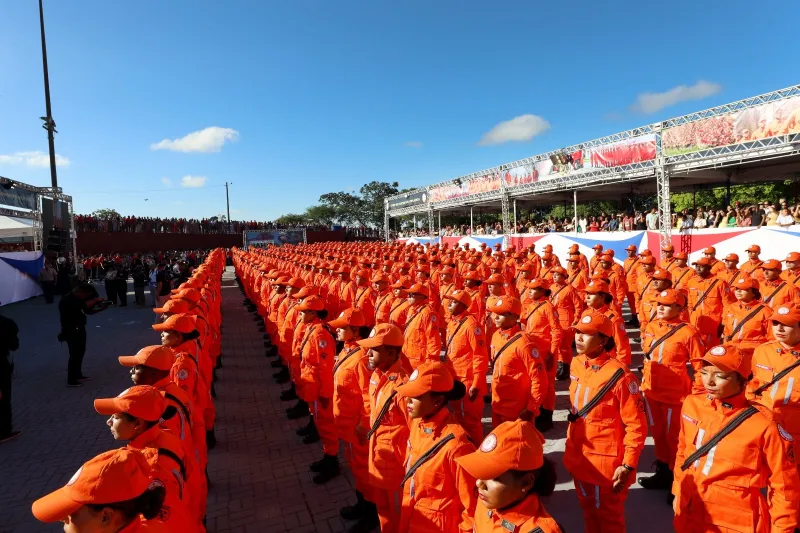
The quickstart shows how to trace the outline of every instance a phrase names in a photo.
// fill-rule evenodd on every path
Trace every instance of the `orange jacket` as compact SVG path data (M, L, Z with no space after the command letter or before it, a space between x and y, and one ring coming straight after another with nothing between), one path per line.
M554 285L551 286L551 293L550 300L556 311L562 331L566 332L570 329L582 312L584 307L584 300L573 286L569 285Z
M438 316L428 304L409 306L405 326L403 352L414 370L422 363L429 361L440 361L441 345L441 336L439 331Z
M175 348L176 356L175 362L170 370L170 379L187 394L194 404L201 409L205 404L205 400L200 389L200 382L198 366L196 357L184 349L186 343Z
M800 357L800 346L787 347L778 341L772 341L761 345L755 349L752 359L752 366L753 378L748 384L748 398L772 411L774 420L797 441L800 441L800 368L796 368L757 397L753 396L753 391L772 380L774 376L790 365Z
M740 349L751 353L758 346L768 341L771 336L771 317L773 312L771 308L765 305L760 301L753 301L748 304L744 304L737 302L727 307L723 321L723 327L724 343L733 345ZM733 335L732 334L742 321L755 311L760 305L762 309L753 316Z
M546 345L549 344L549 354L557 354L559 349L563 333L557 312L549 300L543 298L539 300L530 301L528 312L523 319L525 324L525 328L526 332L543 341Z
M374 325L390 322L390 314L393 297L391 290L388 290L381 294L376 295Z
M488 510L479 499L477 503L474 518L474 533L507 533L511 530L509 526L514 527L513 531L524 533L535 531L541 531L541 533L563 533L560 527L544 508L537 496L529 493L523 500L512 506L501 510Z
M482 391L486 389L486 375L488 367L488 348L482 326L475 317L465 312L464 314L450 317L447 326L445 359L455 375L467 388L474 387Z
M676 515L674 521L676 531L746 531L760 533L794 531L798 524L800 493L800 480L794 459L787 452L787 441L779 428L760 412L750 417L718 443L710 452L682 470L680 465L700 446L715 435L748 404L743 393L722 401L709 399L704 393L686 397L681 411L681 428L677 451L675 474L672 491L675 496ZM769 495L769 504L760 491L765 488Z
M456 462L456 458L475 452L475 446L470 440L465 430L455 421L447 408L443 408L428 419L412 419L406 455L406 471L439 442L450 435L454 437L416 469L403 486L403 495L399 531L411 533L431 533L432 524L436 524L436 530L443 532L473 532L473 516L477 499L475 489L475 480Z
M401 358L391 368L384 372L379 369L374 369L369 382L370 416L370 427L375 429L369 441L369 471L371 485L376 488L393 492L398 490L405 473L405 458L409 433L409 425L406 399L396 395L396 388L408 381L408 371Z
M661 291L657 290L652 283L651 283L649 288L643 294L639 302L638 309L638 317L642 330L646 328L647 324L656 317L657 298L659 297Z
M579 269L573 271L568 269L569 282L576 290L579 294L582 301L585 300L585 293L584 291L588 283L588 278L585 270Z
M639 261L639 256L625 259L623 265L623 269L625 276L626 284L628 292L635 292L636 288L638 287L637 280Z
M693 326L684 323L679 317L673 320L654 320L647 325L642 340L642 349L644 354L649 354L652 345L682 323L683 327L655 348L649 359L645 358L642 382L642 389L646 398L666 404L679 404L693 389L686 365L692 359L702 358L705 353L705 348L698 332ZM696 375L699 382L699 371Z
M337 287L336 300L339 306L339 310L348 309L346 308L354 307L354 303L356 295L356 287L355 282L351 281L339 280L339 284Z
M687 266L688 267L676 267L672 269L673 288L677 290L682 290L686 291L688 282L696 275L693 269Z
M406 297L402 296L397 298L393 298L390 309L390 318L389 322L395 325L401 329L404 329L408 315L409 305Z
M340 302L339 297L341 286L341 280L334 278L329 281L327 293L325 298L326 302L325 308L330 312L330 316L337 316L343 309Z
M296 381L297 395L309 404L321 398L331 400L333 396L333 371L335 352L335 340L319 319L315 319L313 323L306 324L301 342L297 351L300 357L300 374Z
M549 345L522 331L517 325L507 330L498 330L494 333L491 344L491 356L490 365L492 372L492 412L506 419L515 419L525 409L537 416L550 385L544 365L545 352L550 349ZM513 343L509 343L516 335L520 335Z
M725 271L726 267L724 263L720 260L714 259L710 269L711 276L718 276L720 272Z
M667 271L671 272L676 266L677 264L675 259L674 258L670 259L664 258L660 260L660 268Z
M625 374L594 408L584 417L578 419L569 425L564 456L564 465L575 479L598 486L610 487L615 469L623 464L636 468L647 434L644 404L637 380L627 367L605 353L594 359L588 359L584 354L573 358L570 368L570 399L573 413L577 413L593 398L595 393L607 383L618 369L624 370Z
M341 439L347 442L355 442L356 438L355 428L359 425L364 428L369 428L369 397L368 393L371 371L368 366L368 355L356 342L346 342L342 350L338 355L333 366L334 387L333 392L333 414L337 430Z
M800 302L800 293L797 288L790 282L783 280L767 281L761 281L760 290L762 296L763 302L775 310L783 306L792 306Z
M800 270L784 270L781 274L781 278L792 283L796 288L800 282ZM759 278L759 281L763 281L763 270L759 269L759 272L761 272L761 278Z
M648 273L641 271L637 276L636 280L637 284L635 288L630 290L634 293L634 297L636 308L636 312L640 314L641 306L641 301L647 292L653 285L652 273Z
M632 358L632 352L629 339L622 316L619 312L607 305L603 305L602 307L596 310L592 308L588 308L582 313L581 317L597 313L605 315L612 323L614 331L614 340L615 346L609 353L610 356L625 365L630 365Z
M488 293L485 284L482 284L478 289L471 289L465 288L464 290L471 296L471 304L467 312L472 315L481 323L485 320L486 314L486 300Z
M764 278L763 275L763 270L761 266L764 262L760 260L754 261L749 260L740 265L741 271L746 273L760 282L762 282ZM786 271L782 272L782 277L787 273Z
M366 321L366 325L371 327L375 325L375 321L377 296L374 290L371 287L366 286L362 287L357 287L357 288L353 302L353 307L361 309Z
M696 275L685 284L688 292L688 308L690 315L690 323L697 328L701 335L709 335L716 336L718 328L721 323L723 308L727 291L726 284L714 275L704 279ZM702 303L699 298L703 298Z

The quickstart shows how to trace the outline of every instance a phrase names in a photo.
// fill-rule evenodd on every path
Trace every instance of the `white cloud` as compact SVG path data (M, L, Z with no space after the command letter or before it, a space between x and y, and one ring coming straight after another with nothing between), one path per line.
M477 145L486 146L500 144L508 142L518 142L529 141L534 137L550 129L550 124L544 119L536 115L528 114L524 114L507 121L501 122L484 134Z
M172 140L166 139L151 145L151 150L168 150L182 152L192 152L209 153L221 151L223 145L227 142L236 142L239 137L239 132L230 128L223 128L214 126L197 131L188 134L184 137Z
M29 151L25 152L17 152L12 154L0 155L0 164L11 165L24 165L34 167L48 168L50 164L49 154L39 151ZM60 155L56 154L56 166L65 167L70 165L69 159Z
M192 176L188 175L181 178L180 186L183 188L200 188L204 187L208 179L207 177L201 176Z
M413 148L421 148L424 144L420 141L408 141L403 144L404 147Z
M636 101L631 106L631 110L642 113L648 114L657 112L665 108L681 102L698 100L703 99L718 93L723 87L719 84L702 80L691 86L680 85L661 93L643 93L638 95Z
M170 188L173 186L172 180L170 178L166 177L162 177L161 180L162 184L167 187Z

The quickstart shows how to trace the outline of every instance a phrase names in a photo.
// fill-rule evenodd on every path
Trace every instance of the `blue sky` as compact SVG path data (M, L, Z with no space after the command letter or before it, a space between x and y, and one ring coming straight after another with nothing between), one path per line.
M184 0L123 2L45 0L53 114L58 126L59 185L74 198L77 213L108 207L139 216L205 217L225 213L224 181L230 181L232 218L268 220L288 212L300 212L325 192L354 189L371 180L398 181L404 187L427 185L538 153L798 83L796 49L800 2L719 2L677 1L559 2L443 0L375 1ZM41 186L49 185L46 135L37 117L45 115L36 0L4 2L0 19L0 175Z

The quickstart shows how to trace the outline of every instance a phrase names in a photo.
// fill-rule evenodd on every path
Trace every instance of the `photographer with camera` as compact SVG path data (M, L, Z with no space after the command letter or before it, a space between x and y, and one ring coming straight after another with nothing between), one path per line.
M59 308L61 327L61 331L58 336L58 340L67 343L69 351L68 374L68 387L82 387L82 381L90 379L82 374L82 363L86 348L86 315L93 315L108 308L113 302L101 298L94 287L87 283L82 283L62 298L59 303Z

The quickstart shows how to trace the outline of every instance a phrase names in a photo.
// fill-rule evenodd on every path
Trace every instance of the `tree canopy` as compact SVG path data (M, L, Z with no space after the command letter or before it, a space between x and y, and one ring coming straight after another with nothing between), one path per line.
M384 224L384 201L386 197L398 194L400 191L398 182L383 182L373 181L362 186L358 193L341 191L325 193L319 197L319 203L308 207L304 213L283 215L274 222L281 224L309 224L355 226L380 227Z

